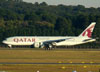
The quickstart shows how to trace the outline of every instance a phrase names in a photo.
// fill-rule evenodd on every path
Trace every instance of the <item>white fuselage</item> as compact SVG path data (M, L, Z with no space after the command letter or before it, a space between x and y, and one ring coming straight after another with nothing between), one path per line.
M3 43L7 44L8 45L33 45L34 43L38 43L42 44L44 42L49 41L63 39L67 39L64 41L60 42L56 42L56 46L67 46L80 44L87 43L88 41L86 42L82 41L90 38L80 37L70 37L62 36L64 37L60 36L54 36L56 37L47 36L41 37L43 36L16 36L14 37L10 37L3 41ZM91 42L96 40L92 40L90 41L88 42Z

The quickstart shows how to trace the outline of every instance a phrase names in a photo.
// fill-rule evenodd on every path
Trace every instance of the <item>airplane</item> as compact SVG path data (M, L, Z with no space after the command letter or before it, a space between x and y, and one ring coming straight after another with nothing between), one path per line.
M47 48L51 49L56 46L70 46L82 44L90 42L93 42L97 40L92 38L91 38L93 30L95 26L96 22L92 22L79 36L17 36L6 38L6 40L3 40L3 43L8 45L10 48L14 45L15 47L15 45L18 46L23 45L21 46L26 45L24 46L28 45L36 48L45 48L49 49Z

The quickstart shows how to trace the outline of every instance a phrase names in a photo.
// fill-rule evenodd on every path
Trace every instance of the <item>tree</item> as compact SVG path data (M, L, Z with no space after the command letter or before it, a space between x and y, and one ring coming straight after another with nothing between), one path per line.
M57 18L55 26L55 30L57 30L60 34L61 35L67 35L71 33L71 26L69 22L67 22L69 21L64 18L60 17L58 18Z
M34 12L30 14L26 14L24 18L24 20L27 20L35 22L39 20L39 18Z
M75 22L74 26L77 28L85 29L89 24L89 19L87 15L81 14L82 15L78 15Z
M55 23L56 17L52 15L48 14L42 14L41 17L42 17L42 21L46 21L51 23Z
M39 6L39 3L37 2L34 3L35 6Z
M0 18L0 27L3 28L5 27L4 19L2 18Z
M40 3L41 6L47 6L49 5L45 2Z

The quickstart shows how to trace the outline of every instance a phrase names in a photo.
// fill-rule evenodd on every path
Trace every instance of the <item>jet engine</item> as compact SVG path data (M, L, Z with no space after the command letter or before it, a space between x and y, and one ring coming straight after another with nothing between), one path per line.
M30 47L33 48L40 48L42 44L41 42L36 42Z
M40 46L40 44L41 43L38 42L34 43L34 47L37 48L41 47Z

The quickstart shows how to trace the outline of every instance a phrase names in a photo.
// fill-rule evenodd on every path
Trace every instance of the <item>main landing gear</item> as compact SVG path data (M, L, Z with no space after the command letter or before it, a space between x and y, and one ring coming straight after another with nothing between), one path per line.
M44 48L45 46L45 50L51 50L56 48L56 46L54 46L51 44L45 44Z

